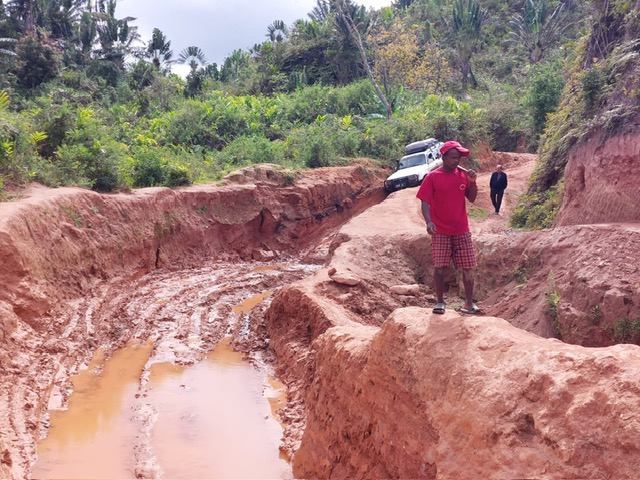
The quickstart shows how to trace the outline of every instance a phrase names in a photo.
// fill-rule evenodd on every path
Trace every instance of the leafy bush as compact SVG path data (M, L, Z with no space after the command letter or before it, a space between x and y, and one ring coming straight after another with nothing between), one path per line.
M284 143L279 141L272 142L264 137L256 136L243 136L237 138L231 142L221 151L215 155L217 165L219 172L219 176L232 170L253 164L262 163L270 163L283 164L285 160L284 149Z
M66 178L69 182L89 187L97 191L112 191L125 185L122 169L128 158L127 146L116 141L111 131L96 116L94 111L90 109L79 109L75 123L75 127L69 133L63 144L58 148L57 153L60 168L66 173Z
M587 112L592 112L600 96L602 89L604 86L604 79L597 68L592 67L583 75L581 82Z
M560 101L561 95L565 81L563 76L561 67L554 63L550 63L533 68L532 74L532 80L527 93L525 103L529 110L531 115L533 126L533 130L538 134L542 133L546 124L548 114L555 111Z
M308 126L295 129L287 140L287 147L286 154L288 158L294 159L298 165L304 166L311 168L326 167L338 163L338 157L337 152L330 138L331 134L326 127L320 124L315 124Z
M613 340L618 343L627 343L640 344L640 317L633 320L628 318L624 318L613 323L610 329L610 334Z
M378 121L370 122L368 127L363 134L360 141L359 149L360 155L381 159L392 160L391 164L395 164L402 152L404 145L399 141L394 128L390 123L379 119Z
M526 142L527 134L527 130L524 124L525 120L522 110L519 106L508 103L496 102L487 106L484 118L486 125L487 135L486 139L493 150L498 151L510 152L517 151L520 145Z
M562 202L563 190L564 183L562 182L545 192L538 194L532 194L521 197L519 202L512 215L510 221L512 226L529 229L536 229L549 228L553 226Z
M551 319L557 339L562 339L562 328L560 322L558 309L561 299L560 294L555 285L555 281L553 272L550 272L548 276L548 288L546 292L546 313Z
M18 43L16 52L18 56L16 76L19 86L25 89L33 89L41 85L45 80L49 80L55 77L58 73L60 68L61 58L55 47L51 44L47 43L45 39L40 39L33 35L29 35L23 37Z

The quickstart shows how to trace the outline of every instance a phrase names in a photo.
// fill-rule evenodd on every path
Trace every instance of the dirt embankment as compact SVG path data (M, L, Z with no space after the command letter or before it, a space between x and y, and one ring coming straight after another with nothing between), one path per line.
M144 189L127 194L101 195L81 189L49 189L33 186L16 201L0 204L0 366L0 478L26 478L36 457L35 444L48 425L44 415L48 405L63 406L72 389L68 378L100 347L107 356L133 339L154 341L153 361L192 363L212 349L223 335L232 332L235 347L249 352L266 348L265 326L262 322L238 321L231 308L250 296L273 291L307 275L327 257L328 245L322 237L365 209L385 198L381 185L387 173L367 165L316 170L301 175L278 171L274 166L258 166L230 176L224 186L197 186L185 189ZM157 473L148 453L148 436L141 435L135 452L136 476L147 477ZM140 399L144 398L144 381L140 386ZM255 269L256 265L270 264L269 268ZM148 425L140 425L141 432L148 431ZM145 412L143 401L137 410Z
M432 306L430 247L413 189L397 192L345 225L335 239L329 264L311 276L279 292L267 313L271 346L277 354L281 373L293 386L295 405L304 413L294 431L303 432L298 448L295 434L288 436L295 448L294 473L298 477L496 478L632 478L640 460L640 450L633 438L640 433L639 390L631 380L640 367L640 348L633 346L592 349L567 345L549 336L590 347L615 344L621 321L640 318L640 270L636 267L640 230L637 224L563 226L539 232L514 231L505 224L505 217L525 187L536 162L532 156L495 153L484 164L502 163L510 177L503 216L492 216L488 193L489 171L479 175L480 194L470 216L479 259L476 295L490 316L506 318L511 325L495 317L462 317L453 311L462 304L458 278L448 277L448 312L444 317L432 316L429 308L397 308ZM397 294L418 286L412 295Z
M386 173L361 167L318 170L298 178L261 166L231 177L232 185L181 190L149 189L127 195L104 196L78 190L40 190L16 204L0 204L0 255L6 266L0 273L5 290L0 292L0 360L4 373L0 382L0 409L8 419L0 425L1 473L27 476L51 390L61 403L69 393L69 377L97 346L112 351L133 338L155 340L155 356L187 364L212 348L225 332L233 332L235 346L249 352L268 348L278 372L288 385L288 403L282 414L286 427L282 449L293 459L296 476L353 478L390 477L461 478L496 477L571 477L628 478L638 467L639 450L633 439L640 433L639 392L630 379L640 366L640 348L626 345L597 350L564 344L550 336L586 346L612 345L622 320L640 318L640 271L635 267L640 239L638 224L582 225L569 222L549 231L525 232L511 230L505 221L535 166L535 155L484 152L481 158L480 194L471 212L472 231L478 252L477 297L489 316L468 318L454 312L462 303L458 278L452 273L447 277L447 314L432 317L430 246L413 188L384 197L381 186ZM487 186L493 164L502 163L510 178L501 217L492 215ZM275 295L240 324L229 314L234 301L269 290ZM156 475L144 436L136 450L137 476L148 477ZM254 261L285 264L270 273L252 271Z

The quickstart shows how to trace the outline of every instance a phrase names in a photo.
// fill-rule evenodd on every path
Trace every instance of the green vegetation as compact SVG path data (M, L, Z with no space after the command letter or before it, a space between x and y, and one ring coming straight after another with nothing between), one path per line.
M512 275L512 279L516 282L518 286L522 286L528 282L530 275L530 273L534 266L534 262L528 255L524 255L521 259L517 268L513 271Z
M560 324L558 308L561 299L560 294L556 289L554 275L551 271L548 276L548 288L546 294L546 313L551 319L557 339L562 339L562 329Z
M489 212L487 212L487 210L473 206L469 209L468 214L468 216L472 218L485 218L489 216Z
M51 186L76 185L107 192L135 187L184 185L219 180L230 171L262 161L293 169L340 165L363 155L393 167L405 144L423 138L457 139L470 146L484 140L496 150L537 149L539 144L543 161L513 225L538 228L551 225L562 196L561 180L567 149L597 125L612 129L636 111L640 89L637 81L618 82L622 75L636 68L639 24L636 8L624 1L508 0L406 0L378 10L368 10L352 0L318 0L308 17L288 26L280 20L265 19L265 41L246 50L235 50L219 65L209 63L200 46L190 46L175 56L169 39L156 27L150 39L140 39L133 19L117 16L117 0L28 1L0 3L0 199L8 186L35 181ZM175 62L190 66L185 79L170 72Z
M538 228L553 225L561 198L564 170L567 160L567 153L572 146L595 132L602 132L606 138L640 112L640 77L637 73L640 68L640 39L640 7L637 3L623 0L614 0L606 2L587 2L593 28L575 43L574 56L564 58L565 82L563 92L557 107L547 114L539 149L540 158L527 195L522 198L518 216L514 220L514 225ZM549 89L558 87L555 83L551 83Z
M613 323L611 327L611 336L614 341L618 343L627 343L640 344L640 317L633 320L628 318L624 318Z
M587 315L588 319L589 320L591 324L595 325L599 323L600 321L604 316L602 309L600 305L596 305L590 309Z

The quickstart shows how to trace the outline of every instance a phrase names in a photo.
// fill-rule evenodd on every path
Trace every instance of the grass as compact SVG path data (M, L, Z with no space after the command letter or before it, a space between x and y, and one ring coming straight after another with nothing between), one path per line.
M554 330L558 339L562 339L562 328L559 319L559 313L558 308L561 298L560 294L556 288L553 272L550 272L548 278L548 289L546 293L546 314L551 317Z
M634 320L628 318L624 318L613 323L611 327L611 336L614 341L618 343L629 343L640 344L640 316Z
M483 209L474 206L473 205L468 212L468 216L471 218L477 219L481 219L485 218L489 216L489 212Z

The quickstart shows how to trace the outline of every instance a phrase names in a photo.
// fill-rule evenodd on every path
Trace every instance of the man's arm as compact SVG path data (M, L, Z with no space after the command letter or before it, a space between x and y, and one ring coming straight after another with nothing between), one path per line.
M469 184L465 192L465 197L472 203L474 202L477 196L478 191L477 182L476 184L477 177L477 173L473 170L467 170L467 177L469 180Z
M422 200L421 203L421 211L427 227L427 233L431 235L436 232L436 226L432 221L430 215L430 205L426 201Z

